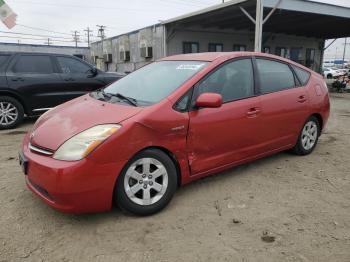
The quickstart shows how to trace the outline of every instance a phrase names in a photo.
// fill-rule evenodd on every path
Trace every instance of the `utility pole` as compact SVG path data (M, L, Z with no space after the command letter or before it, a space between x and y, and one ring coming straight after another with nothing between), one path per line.
M96 25L98 28L98 37L102 38L101 39L101 43L102 55L103 57L103 42L105 37L105 33L104 33L106 26L100 25Z
M44 43L47 44L49 47L52 43L50 39L50 38L49 39L48 37L47 42Z
M78 45L79 37L80 37L78 33L78 31L73 31L73 41L75 42L75 46L77 49Z
M87 38L89 48L90 46L90 36L91 36L93 35L89 33L93 31L91 30L88 26L86 30L83 31L87 32Z

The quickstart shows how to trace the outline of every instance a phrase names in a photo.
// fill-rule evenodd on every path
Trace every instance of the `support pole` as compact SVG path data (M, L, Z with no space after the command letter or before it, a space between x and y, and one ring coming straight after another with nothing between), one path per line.
M254 51L257 52L261 52L262 48L262 38L263 20L263 5L262 1L264 0L256 0L256 10L255 29L255 42Z
M344 70L345 66L345 60L344 62L346 55L346 49L348 44L347 43L347 38L345 38L344 48L343 53L343 58L342 61L343 59L342 67Z

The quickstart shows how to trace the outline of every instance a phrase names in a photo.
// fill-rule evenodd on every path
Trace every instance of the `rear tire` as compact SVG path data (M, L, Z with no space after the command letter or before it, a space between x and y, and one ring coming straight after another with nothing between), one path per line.
M144 216L150 215L158 212L164 208L171 200L177 188L177 172L174 164L170 157L160 150L156 149L148 149L139 153L129 161L122 171L118 178L114 193L114 200L120 208L134 214Z
M24 115L24 109L20 102L19 102L14 98L6 96L0 96L0 130L7 129L15 128L17 126L23 121Z
M327 79L332 79L333 78L332 74L328 74L327 77Z
M313 151L317 144L320 133L320 125L318 120L315 116L311 116L305 123L303 127L300 132L297 143L296 144L292 150L294 154L301 155L307 155L311 153Z

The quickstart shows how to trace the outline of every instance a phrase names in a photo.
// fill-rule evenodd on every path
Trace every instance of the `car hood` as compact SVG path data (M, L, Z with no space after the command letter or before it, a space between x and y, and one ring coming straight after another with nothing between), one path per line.
M118 123L131 117L140 112L142 108L121 104L117 103L117 104L108 103L94 99L88 95L86 95L79 98L72 100L57 107L47 112L38 119L33 128L30 141L33 145L54 151L67 140L73 136L83 131L96 125Z

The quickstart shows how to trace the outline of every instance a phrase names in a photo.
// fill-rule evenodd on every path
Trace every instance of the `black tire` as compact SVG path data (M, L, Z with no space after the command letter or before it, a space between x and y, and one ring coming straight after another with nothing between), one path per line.
M0 103L10 104L16 109L17 115L14 121L8 124L4 122L6 121L1 117L0 118L0 130L7 129L15 128L17 126L23 121L24 115L24 109L22 105L19 101L14 98L7 96L0 96ZM1 107L0 110L1 112Z
M121 209L136 215L144 216L151 215L158 212L168 205L174 194L177 188L177 171L174 163L170 157L160 150L156 149L148 149L139 153L129 161L123 169L121 173L118 178L115 188L114 193L114 201ZM137 161L144 158L150 158L154 159L158 161L162 164L165 169L167 173L167 186L165 192L162 196L157 202L150 204L144 205L136 203L130 199L126 192L124 183L130 183L125 181L126 174L129 168ZM142 190L142 197L143 199L144 189L140 189L139 194ZM144 173L143 166L141 173ZM142 185L141 180L140 183Z
M328 74L327 77L327 79L332 79L333 78L332 74Z
M319 136L320 136L320 124L318 120L315 116L310 116L304 124L301 130L296 144L292 150L292 152L298 155L307 155L311 153L315 148L317 144ZM317 132L316 136L315 141L311 148L305 148L305 146L303 144L303 131L305 127L309 122L314 123L316 126L316 132Z

